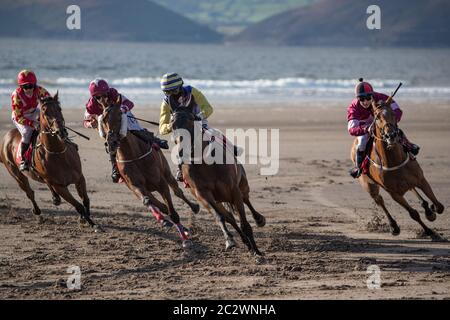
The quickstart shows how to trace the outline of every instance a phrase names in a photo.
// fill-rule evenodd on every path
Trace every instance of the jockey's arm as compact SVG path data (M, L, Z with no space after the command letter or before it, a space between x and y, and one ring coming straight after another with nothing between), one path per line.
M90 128L94 129L97 128L98 125L97 120L97 116L94 114L90 114L86 109L84 116L83 126L86 128Z
M42 99L50 96L49 92L44 88L39 86L38 89L39 90L38 93L39 98Z
M118 98L119 102L121 105L121 110L124 114L125 113L132 110L134 106L134 103L125 96L126 95L120 94Z
M14 92L11 98L11 105L14 118L17 123L28 126L33 127L33 121L32 121L28 119L23 116L22 109L23 105L21 100L15 92Z
M403 113L398 104L394 101L393 102L392 100L391 107L394 112L396 117L397 123L400 122Z
M173 131L172 130L170 123L171 119L171 114L170 107L166 101L163 101L161 105L160 115L159 126L159 133L160 135L164 135L168 134Z
M361 136L367 133L368 131L368 126L362 125L359 120L355 119L352 119L348 121L348 132L353 136Z
M213 113L213 109L212 107L206 98L200 91L195 88L192 88L192 94L194 97L195 101L200 108L200 110L204 119L206 119Z

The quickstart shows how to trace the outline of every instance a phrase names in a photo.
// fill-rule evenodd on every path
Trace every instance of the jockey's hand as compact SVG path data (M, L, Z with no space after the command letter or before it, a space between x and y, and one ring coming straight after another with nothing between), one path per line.
M129 110L127 106L123 105L121 105L120 109L122 113L127 113Z
M91 120L90 123L91 127L94 129L96 129L98 127L98 123L97 118L96 120L95 118Z

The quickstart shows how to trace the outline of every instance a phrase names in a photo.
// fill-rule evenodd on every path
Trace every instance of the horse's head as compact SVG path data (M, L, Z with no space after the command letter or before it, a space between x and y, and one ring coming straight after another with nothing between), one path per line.
M378 129L375 131L375 135L382 140L387 143L389 149L399 141L399 131L395 114L391 107L389 102L382 102L384 101L375 102L372 97L372 108L374 115L374 126Z
M66 139L68 135L67 131L65 128L65 123L64 119L58 98L58 91L52 98L51 96L41 99L40 125L43 132L50 134L53 136L57 136L61 139Z
M186 108L177 108L179 109L175 111L172 116L171 123L172 130L174 131L178 129L184 129L188 131L192 134L193 134L194 130L195 121L200 121L201 119L195 115L194 114L190 109ZM178 143L178 140L174 142Z
M127 132L127 121L123 119L123 115L120 109L120 104L113 104L103 110L103 114L99 117L99 127L100 135L107 141L108 152L115 154L120 145L120 141L126 136Z

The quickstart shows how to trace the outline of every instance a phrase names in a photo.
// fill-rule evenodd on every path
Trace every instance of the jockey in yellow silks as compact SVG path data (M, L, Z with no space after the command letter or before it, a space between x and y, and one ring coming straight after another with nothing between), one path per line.
M159 132L161 136L172 132L171 123L171 115L179 108L189 108L197 117L201 119L203 129L205 130L205 134L217 135L218 131L215 130L209 127L207 120L213 112L213 108L201 91L191 86L183 86L184 82L181 76L175 73L164 74L161 80L161 88L164 94L165 95L161 105L159 127ZM236 155L240 155L243 150L226 140L225 136L220 134L223 138L226 146L229 147L233 146L233 153ZM183 177L181 171L181 165L179 165L176 177L178 181L183 181Z

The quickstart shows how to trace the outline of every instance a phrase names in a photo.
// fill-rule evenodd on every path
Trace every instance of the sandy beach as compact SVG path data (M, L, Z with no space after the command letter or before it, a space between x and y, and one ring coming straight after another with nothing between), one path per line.
M43 212L44 222L39 224L30 211L31 204L1 163L0 170L0 299L110 299L355 299L450 298L450 247L448 243L436 243L420 235L420 226L383 191L386 204L401 228L401 234L395 238L387 230L387 220L368 195L347 173L351 165L349 155L353 139L347 134L346 105L328 102L276 106L272 108L217 106L209 122L222 131L228 128L276 128L280 130L280 169L276 176L259 176L260 165L245 165L249 180L253 205L268 219L265 228L257 228L250 217L257 243L265 255L265 262L258 264L237 237L238 248L225 252L225 241L214 217L204 209L193 218L188 207L175 198L175 203L182 220L193 233L194 249L185 254L174 229L167 234L125 185L110 182L110 165L101 140L95 131L82 128L81 121L83 113L82 109L63 109L67 125L91 137L90 141L74 138L78 145L92 206L92 218L105 229L105 233L94 233L86 227L79 227L77 212L67 202L55 208L51 201L51 195L46 186L31 182L37 201ZM446 237L450 239L450 147L450 103L423 103L399 101L404 111L401 127L411 140L422 147L418 160L437 197L448 209L433 222L428 222L418 201L411 193L406 197L420 213L425 223ZM81 267L82 289L72 292L64 284L68 277L67 268L74 265ZM376 265L380 268L381 288L369 290L366 283L368 265ZM156 121L159 109L156 104L137 108L134 115ZM9 107L0 109L0 136L12 127Z

